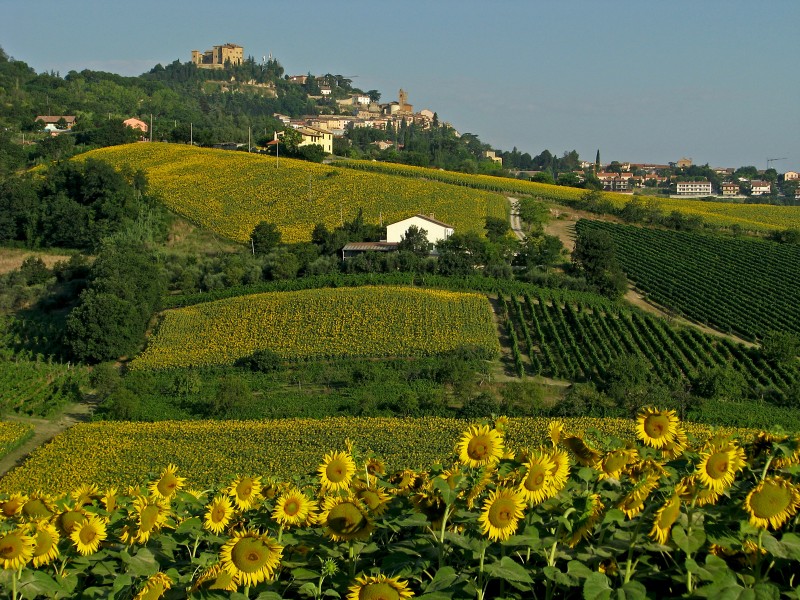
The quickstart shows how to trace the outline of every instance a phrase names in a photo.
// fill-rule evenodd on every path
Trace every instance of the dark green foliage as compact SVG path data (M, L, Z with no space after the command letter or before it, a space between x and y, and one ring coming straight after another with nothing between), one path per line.
M432 243L428 241L426 230L420 228L412 224L402 237L398 247L398 251L407 251L421 258L427 257L433 247Z
M611 236L604 231L588 230L579 230L573 255L573 262L582 270L588 283L596 289L599 293L612 299L620 299L627 288L626 276L622 271L616 256L615 244Z
M495 243L507 236L511 229L508 220L496 217L488 216L485 219L485 228L487 237L490 241Z
M236 366L243 367L255 372L268 372L277 371L283 368L283 360L278 354L268 349L264 349L255 352L250 356L242 358L237 361Z
M281 232L274 223L270 223L265 221L260 221L255 227L251 235L252 247L255 254L260 255L267 254L275 248L281 243Z
M780 331L770 331L765 335L761 345L765 356L769 361L777 365L788 366L795 362L800 352L800 338L797 334Z

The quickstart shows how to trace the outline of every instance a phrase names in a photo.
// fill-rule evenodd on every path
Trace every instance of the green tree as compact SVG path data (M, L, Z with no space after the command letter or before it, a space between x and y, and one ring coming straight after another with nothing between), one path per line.
M302 134L297 130L287 126L279 137L280 142L283 143L284 147L288 153L293 155L297 153L301 143L302 143Z
M528 224L531 229L538 230L549 220L550 214L550 210L546 203L527 197L520 199L517 205L517 211L519 216L524 222Z
M607 232L598 230L584 230L578 234L573 255L573 262L584 274L588 283L592 286L601 294L613 299L619 299L624 294L627 287L626 277L617 261L614 243L611 237Z
M780 331L770 331L764 336L761 346L765 356L772 363L783 366L787 366L795 361L800 352L800 339L797 335L790 332Z
M487 237L491 242L495 243L507 236L511 229L509 222L505 219L486 215L484 228L487 233Z
M259 255L266 255L278 246L281 242L282 235L276 224L265 221L261 221L255 227L251 235L251 241L254 254Z
M430 253L433 247L433 243L429 242L427 236L427 230L420 228L415 225L411 225L402 237L397 247L399 251L408 251L421 258L427 257Z

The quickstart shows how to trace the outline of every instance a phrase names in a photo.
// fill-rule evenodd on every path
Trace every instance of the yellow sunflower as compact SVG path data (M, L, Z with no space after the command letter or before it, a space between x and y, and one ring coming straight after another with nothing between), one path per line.
M699 507L716 504L722 493L716 492L706 487L700 482L698 474L693 474L682 479L676 487L676 493L680 496L683 501L690 503L694 501L695 505Z
M24 567L33 558L36 544L35 538L27 534L21 529L18 529L0 534L0 565L3 569L17 571Z
M491 541L501 541L507 539L516 532L519 520L522 518L525 505L524 495L513 489L501 489L492 491L484 503L482 512L479 518L482 533L488 536Z
M637 437L646 445L658 449L674 441L677 435L677 431L679 424L679 420L674 410L660 411L651 407L643 408L637 417L636 430Z
M420 493L415 494L411 497L411 501L417 511L424 515L430 523L434 530L440 530L447 506L440 496L437 495L430 490L426 490Z
M22 508L29 499L26 495L19 493L12 493L7 500L0 501L0 516L9 518L19 514L22 512Z
M573 506L576 510L576 519L573 525L573 531L565 536L565 542L571 547L576 546L582 539L587 538L591 534L594 527L599 520L603 510L605 508L598 494L583 494L573 498Z
M90 515L82 509L68 508L57 515L54 520L63 535L69 536L74 529L76 527Z
M107 538L106 523L99 517L95 515L91 515L75 528L69 536L75 545L78 552L83 555L87 555L92 554L98 550L101 542Z
M228 496L217 496L206 506L206 510L203 527L213 533L218 534L222 533L229 524L234 511Z
M83 484L70 493L71 498L75 501L77 506L83 506L92 504L93 501L100 498L99 489L97 485L93 484Z
M315 521L316 516L314 503L304 494L299 490L295 489L291 489L283 494L277 500L271 516L282 526L297 526L311 524Z
M551 421L548 426L548 435L554 447L560 443L563 432L564 424L560 421Z
M220 552L220 562L223 569L238 579L239 583L246 586L254 586L265 580L270 579L279 567L282 556L283 547L275 540L255 530L235 532L230 540L224 544Z
M152 576L145 582L140 590L134 598L134 600L159 600L171 586L173 582L169 576L162 572L158 572Z
M118 495L118 491L116 487L110 487L102 494L101 501L106 511L110 513L117 509Z
M720 494L732 484L735 478L738 457L734 451L726 447L721 448L712 446L709 450L700 454L700 462L697 468L696 474L700 482L710 490L715 493Z
M562 438L562 442L572 453L575 457L578 463L584 466L593 466L600 460L601 454L596 450L590 447L581 437L575 436L567 436Z
M57 529L52 523L43 520L35 523L32 533L35 540L35 547L32 560L34 568L44 565L47 565L60 555L58 544L60 537Z
M256 502L262 497L261 492L261 481L260 477L252 477L247 476L243 477L239 477L232 483L228 494L233 498L236 506L239 510L247 510L255 506Z
M323 510L317 522L325 528L325 533L334 541L346 541L367 538L373 529L373 525L369 519L367 511L362 502L354 497L335 497L331 496L324 499Z
M663 445L660 450L665 458L669 460L673 460L679 458L687 448L689 442L685 431L682 426L678 426L674 440Z
M385 464L382 460L372 457L367 460L366 465L366 471L368 475L376 477L385 475L386 471Z
M32 494L23 505L21 511L24 518L30 521L45 518L50 519L54 514L56 509L52 500L48 495L40 491Z
M606 454L600 463L598 476L598 480L611 479L619 479L622 472L625 468L633 459L632 454L630 450L614 450Z
M670 534L671 528L680 515L681 499L677 493L671 496L665 503L655 514L654 523L649 535L652 539L661 544L666 544Z
M158 480L154 481L149 484L148 489L153 496L167 500L173 498L176 494L185 484L185 478L176 476L178 467L173 464L169 464L162 472Z
M527 503L538 504L551 497L557 493L557 486L553 476L556 467L554 462L545 455L538 453L533 453L530 459L525 465L525 473L524 478L518 487L518 491L522 494Z
M650 494L658 485L659 477L655 475L651 475L637 483L630 492L623 497L618 504L617 507L624 512L627 518L632 519L644 508L644 503Z
M554 469L551 473L554 481L554 485L559 489L557 491L564 487L569 478L570 470L569 455L560 450L554 449L549 453L549 459L554 465Z
M357 577L354 583L348 588L349 592L347 596L346 600L405 600L413 597L414 595L412 591L408 589L408 583L396 577L391 577L382 574L375 576L361 576Z
M237 591L238 585L238 576L234 575L223 569L221 563L217 563L202 572L190 589L190 593L195 593L204 587L211 590L232 591Z
M370 487L360 486L355 491L355 497L363 502L364 505L369 509L371 514L375 516L379 516L387 510L390 497L382 487Z
M321 485L324 491L328 491L347 490L349 487L356 470L355 462L350 454L346 452L332 452L327 454L323 457L323 461L318 470L321 480Z
M772 476L765 479L749 492L744 502L744 506L750 517L749 521L753 526L765 529L770 526L775 530L779 529L786 521L796 514L800 505L800 493L797 485L792 484L789 480L779 476Z
M170 514L169 504L164 500L158 497L152 496L148 497L142 496L138 496L132 503L134 510L134 515L137 521L137 528L136 543L146 543L153 533L157 533L166 522Z
M397 494L404 495L418 490L422 487L422 483L424 479L422 475L411 469L406 469L390 477L390 481L397 486L391 490Z
M472 426L462 435L457 448L459 458L462 463L469 467L478 468L498 462L504 454L504 445L502 433L495 429L490 429L488 425Z

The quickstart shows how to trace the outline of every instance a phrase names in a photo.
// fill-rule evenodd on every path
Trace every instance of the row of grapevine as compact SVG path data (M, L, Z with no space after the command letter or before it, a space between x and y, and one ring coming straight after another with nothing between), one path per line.
M581 220L575 225L578 233L593 230L606 231L615 242L617 257L628 276L653 300L691 319L755 340L772 330L800 333L800 274L796 267L800 262L800 246L748 239L740 239L700 233L652 229L597 221Z
M12 412L30 415L46 416L51 414L68 403L77 401L79 397L78 385L85 374L83 369L55 363L51 364L42 361L8 360L0 360L0 412Z
M692 377L703 369L730 366L742 375L753 391L768 389L784 391L800 381L800 370L793 367L775 366L766 361L761 352L724 339L708 336L692 328L673 328L665 321L641 312L612 306L570 302L563 303L535 294L525 294L522 302L516 297L501 301L502 306L507 307L510 334L513 344L530 357L529 373L577 381L602 381L611 362L622 356L633 355L643 359L657 378L663 381Z

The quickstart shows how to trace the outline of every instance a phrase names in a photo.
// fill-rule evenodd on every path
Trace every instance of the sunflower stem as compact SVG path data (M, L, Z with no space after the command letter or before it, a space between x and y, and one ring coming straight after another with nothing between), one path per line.
M279 527L278 531L277 542L279 544L281 544L282 536L284 529L284 527L282 523Z
M643 523L643 519L639 517L635 531L628 550L624 583L628 583L630 580L635 570L635 566L633 562L633 552L638 542L638 538L642 523Z
M478 600L483 600L485 591L484 588L484 575L485 553L489 543L483 542L481 545L481 552L480 557L478 579L477 592L477 596Z
M16 570L12 576L12 600L17 600L17 584L18 578L21 578L22 568Z
M762 552L763 536L764 530L760 529L759 531L757 547L757 552L755 568L755 582L759 584L762 580Z
M249 599L250 586L245 586L243 593L244 596Z
M770 456L766 463L762 472L761 478L762 482L765 478L770 465L774 457Z
M348 556L350 575L351 579L355 577L355 555L354 544L353 540L349 540L348 545Z

